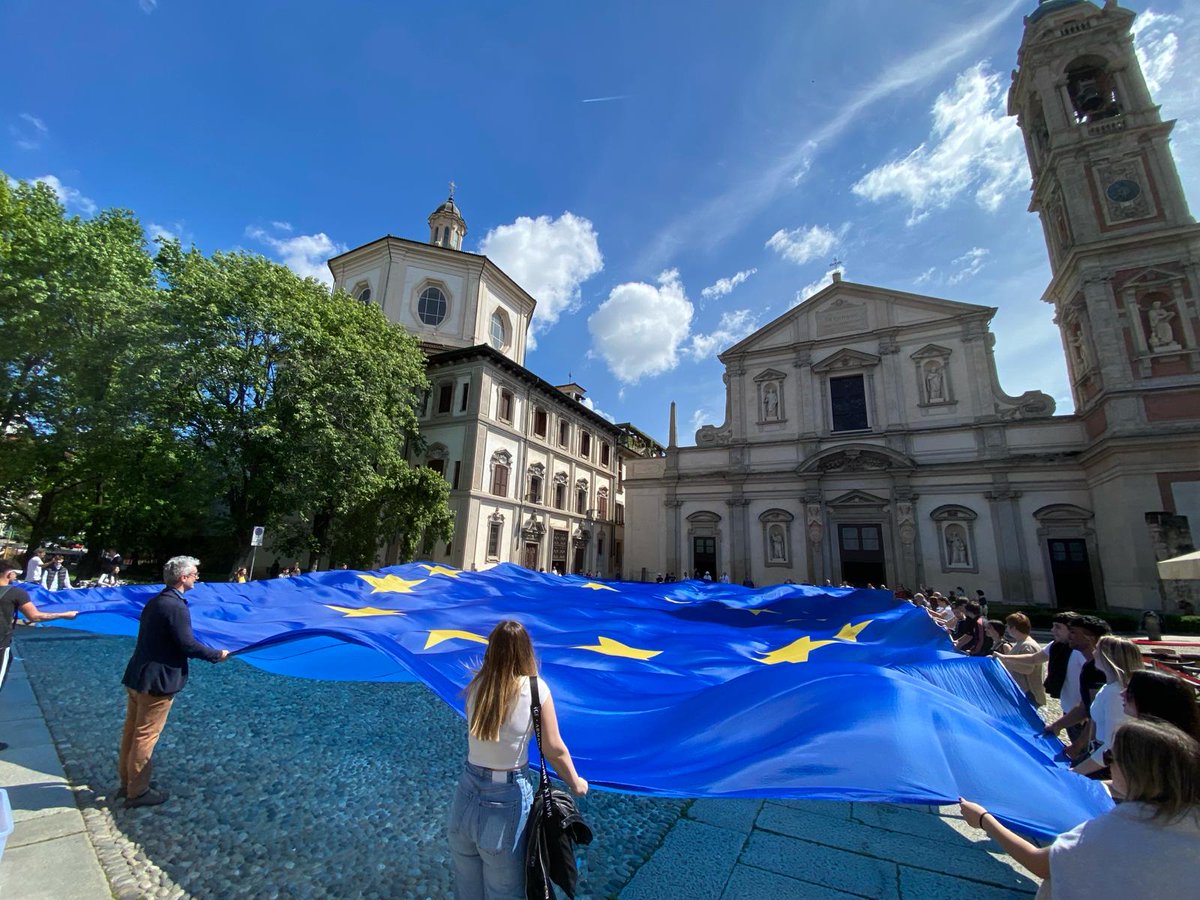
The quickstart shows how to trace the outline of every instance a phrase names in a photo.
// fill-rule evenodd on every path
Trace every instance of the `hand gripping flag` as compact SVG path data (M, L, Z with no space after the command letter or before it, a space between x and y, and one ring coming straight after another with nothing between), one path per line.
M202 584L187 595L197 637L273 673L322 679L377 681L421 680L462 716L463 690L482 657L488 633L500 619L518 618L531 635L577 767L593 784L622 791L681 797L754 797L945 804L963 796L979 801L1003 821L1028 834L1049 838L1112 808L1103 786L1071 772L1054 758L1060 744L1040 736L1043 722L996 660L961 656L925 612L880 591L784 586L758 590L711 582L644 584L539 574L507 563L482 573L414 563L371 572L333 571L240 584ZM142 606L159 588L135 586L36 594L36 603L49 611L79 609L80 617L56 625L105 633L135 634Z

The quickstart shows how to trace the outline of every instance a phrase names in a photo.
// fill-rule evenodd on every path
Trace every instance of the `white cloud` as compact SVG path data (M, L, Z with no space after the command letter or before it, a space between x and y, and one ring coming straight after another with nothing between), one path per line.
M731 277L721 278L713 284L701 290L701 296L706 299L720 298L729 294L738 286L757 273L757 267L748 270L740 271Z
M953 285L972 277L980 271L985 263L985 258L991 251L980 247L973 248L954 260L951 265L958 267L954 272L947 277L947 283Z
M158 0L138 0L139 6L144 13L148 15L153 13L156 9L158 4Z
M603 359L612 373L619 381L629 384L638 382L642 377L669 371L678 364L680 345L688 336L694 307L687 297L677 270L667 270L659 276L657 286L639 282L623 283L614 288L604 302L587 320L593 343L593 353Z
M282 238L277 237L258 227L251 226L246 229L246 236L257 240L274 250L282 262L302 277L313 278L327 285L332 285L332 277L326 264L329 258L347 250L346 246L336 242L323 233Z
M182 223L176 223L166 226L151 222L146 224L145 231L148 239L152 241L159 237L165 240L182 240L183 228Z
M816 294L833 284L833 276L835 273L844 274L844 266L839 266L830 269L820 278L804 286L796 293L795 298L790 307L794 307L807 300Z
M927 269L914 279L914 284L919 285L923 285L932 281L937 271L936 267L930 267Z
M934 209L945 208L958 196L973 191L975 202L984 209L995 210L1008 192L1020 187L1027 178L1021 136L1014 120L1007 118L1005 89L999 74L986 71L984 63L979 63L959 75L951 89L937 96L932 109L933 127L929 139L900 159L892 160L867 173L852 188L857 195L876 202L895 197L910 204L909 225L919 222Z
M589 397L583 397L585 398L581 401L583 405L610 422L615 423L616 421L615 417L598 407L596 405Z
M98 208L96 203L76 189L62 183L55 175L45 175L32 180L47 184L53 190L62 204L69 209L76 209L85 215L93 215Z
M594 227L588 219L565 212L556 220L544 215L536 218L520 217L512 224L500 226L489 231L480 245L480 251L498 265L537 301L531 328L530 338L552 327L563 313L574 311L580 305L580 285L603 269L603 259Z
M794 229L790 231L780 229L768 239L765 246L773 249L784 258L798 264L803 264L819 257L828 255L844 235L848 226L844 226L836 233L822 226L812 226Z
M695 360L702 360L736 343L755 331L758 326L757 320L750 309L741 309L723 313L716 329L708 334L698 334L692 335L688 352Z
M701 407L694 410L690 418L690 433L695 434L704 424L714 424L713 419L714 415L709 409Z
M1137 56L1151 94L1158 94L1162 88L1173 77L1179 46L1179 38L1175 30L1184 24L1180 17L1169 14L1161 14L1146 8L1137 18L1132 28L1135 40Z
M771 165L756 164L721 193L696 206L686 208L665 227L656 229L658 237L648 245L638 264L644 267L665 265L680 248L700 246L710 249L741 229L778 198L789 182L796 184L798 172L801 178L818 151L838 140L852 126L860 124L865 110L896 94L930 82L974 52L996 29L1010 25L1014 12L1029 6L1031 0L1011 0L1002 7L989 6L974 19L956 22L947 17L944 38L913 53L851 86L847 95L837 97L837 113L815 126L803 119L803 140L793 139ZM781 72L777 77L786 78L788 73Z
M49 129L41 119L29 113L22 113L18 115L18 122L9 126L9 132L18 148L26 150L32 150L40 147L43 139L48 135Z
M271 226L276 230L290 233L293 231L293 227L290 223L283 221L272 221Z

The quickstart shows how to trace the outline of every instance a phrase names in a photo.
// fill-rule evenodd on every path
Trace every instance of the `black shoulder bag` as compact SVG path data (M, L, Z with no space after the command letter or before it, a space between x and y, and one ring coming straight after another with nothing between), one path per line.
M592 831L582 819L574 798L569 792L553 787L548 772L542 743L540 702L537 676L530 676L531 714L540 757L540 781L534 796L529 816L526 858L526 900L552 900L556 895L551 883L556 885L570 898L574 898L578 879L574 850L576 845L589 845L593 838Z

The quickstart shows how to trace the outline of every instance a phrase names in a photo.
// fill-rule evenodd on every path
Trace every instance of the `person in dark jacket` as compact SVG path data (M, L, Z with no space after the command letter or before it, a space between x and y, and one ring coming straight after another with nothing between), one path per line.
M229 654L228 650L212 648L194 639L186 595L199 580L198 559L178 555L164 565L164 590L149 601L142 612L136 646L122 678L127 694L127 713L119 752L119 775L121 787L116 796L125 799L125 808L159 805L169 798L166 792L151 785L151 756L163 729L174 698L185 686L188 676L188 658L199 658L214 663L225 661Z

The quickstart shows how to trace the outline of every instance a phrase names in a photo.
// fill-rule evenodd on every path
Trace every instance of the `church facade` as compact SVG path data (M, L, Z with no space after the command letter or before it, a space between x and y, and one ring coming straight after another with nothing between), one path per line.
M989 323L996 309L843 281L835 283L721 354L726 390L726 421L699 429L694 446L678 447L673 417L667 455L630 462L628 576L728 574L732 581L879 584L987 591L989 599L1021 604L1177 611L1181 602L1197 602L1195 583L1158 581L1155 562L1190 548L1190 528L1200 530L1200 229L1190 215L1167 140L1174 123L1162 120L1140 72L1130 30L1135 15L1112 2L1049 0L1028 17L1008 103L1025 137L1033 179L1031 208L1043 223L1054 278L1045 293L1063 337L1076 411L1057 416L1053 399L1040 391L1009 397L998 382Z
M585 390L577 384L551 385L524 366L527 337L536 301L485 256L462 251L467 224L452 197L430 214L428 244L389 235L329 260L335 286L362 302L379 304L386 316L417 337L425 354L431 387L419 416L424 446L413 450L409 462L437 470L449 483L455 537L428 554L432 561L481 570L501 562L514 562L536 570L614 575L623 569L625 506L623 475L627 459L662 452L662 448L630 424L613 424L584 404Z

